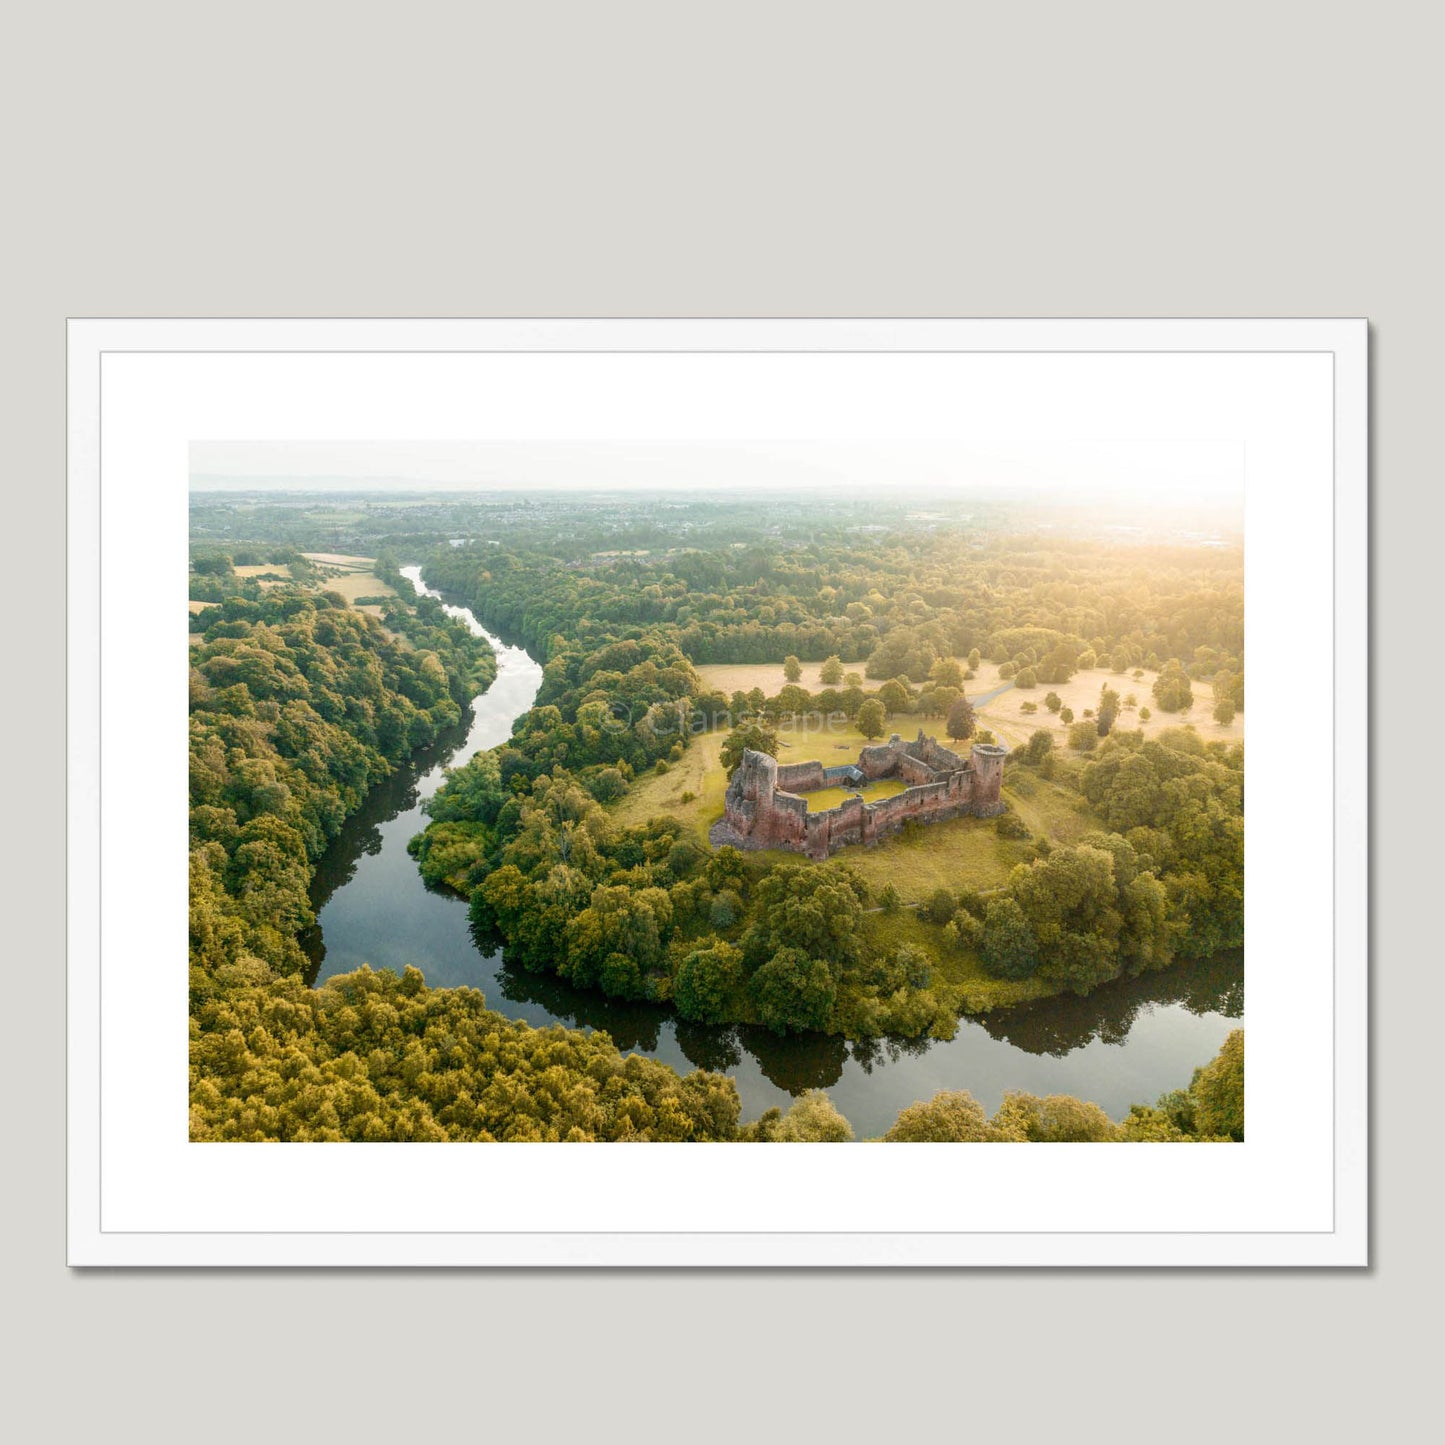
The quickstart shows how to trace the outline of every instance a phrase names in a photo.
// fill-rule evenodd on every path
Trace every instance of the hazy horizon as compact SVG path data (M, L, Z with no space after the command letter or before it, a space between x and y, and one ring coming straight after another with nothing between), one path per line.
M702 492L839 490L945 498L1052 495L1072 503L1141 500L1162 504L1240 506L1243 498L1243 448L1241 443L1213 441L1190 443L1123 442L981 447L930 441L806 442L802 441L596 442L195 441L189 450L192 491L554 492Z

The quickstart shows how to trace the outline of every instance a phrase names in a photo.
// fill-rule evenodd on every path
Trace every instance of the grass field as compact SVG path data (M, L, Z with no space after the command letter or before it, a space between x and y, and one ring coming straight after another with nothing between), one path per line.
M694 668L707 684L730 696L735 691L747 692L758 686L771 698L787 683L781 660L776 663L760 664L712 664L698 665ZM819 676L821 662L802 663L801 686L815 692L824 686ZM863 663L844 663L845 672L863 673ZM878 684L865 681L865 686L870 688Z
M1121 709L1116 726L1151 736L1168 727L1193 725L1204 740L1243 741L1245 720L1241 711L1228 727L1217 724L1212 716L1214 696L1208 683L1193 683L1194 704L1188 713L1163 713L1155 706L1152 688L1158 672L1146 671L1141 679L1098 668L1075 674L1068 684L1042 685L1026 690L1011 686L994 700L976 706L980 724L992 730L1009 747L1021 745L1037 728L1047 728L1055 734L1056 746L1064 746L1067 729L1043 705L1044 697L1053 690L1079 721L1086 708L1096 709L1102 687L1108 684L1125 700L1133 694L1136 706ZM1007 685L998 676L998 665L985 661L964 690L973 699ZM1039 708L1033 715L1022 712L1022 705L1032 700ZM1151 709L1151 718L1141 722L1137 711L1142 707Z
M354 605L358 598L366 596L387 596L394 595L393 589L370 572L350 572L339 576L328 577L320 584L322 590L338 592Z
M1057 733L1057 746L1063 746L1066 729L1043 705L1043 698L1053 690L1080 721L1085 709L1096 709L1101 688L1107 684L1126 699L1132 694L1136 705L1122 709L1117 725L1151 736L1164 728L1192 724L1205 740L1243 741L1244 717L1240 712L1229 726L1221 726L1211 717L1215 699L1208 683L1194 683L1195 702L1189 713L1164 714L1155 705L1151 690L1158 673L1146 670L1141 678L1097 668L1077 674L1069 683L1023 690L998 677L999 665L985 660L964 687L968 697L976 699L1003 688L999 697L977 706L980 725L993 731L1009 747L1021 745L1036 728L1046 727ZM768 664L701 664L695 669L707 684L728 694L760 687L773 697L786 683L781 661ZM941 720L906 715L889 719L888 729L913 737L920 725L932 734L941 734ZM822 663L803 663L801 685L815 692L823 687L817 675ZM851 731L829 739L828 753L841 750L832 745L845 739L850 747L857 734ZM1150 707L1152 717L1142 722L1137 714L1140 707ZM1023 713L1022 706L1030 701L1038 705L1036 714ZM881 684L869 678L863 686L871 692ZM845 664L846 670L862 672L862 664ZM798 753L798 761L810 755Z
M716 731L693 738L681 761L671 766L667 774L645 774L634 781L627 794L611 808L612 817L624 825L639 823L660 815L677 817L699 841L706 844L708 830L722 815L726 778L720 762L720 751L726 732ZM683 802L683 794L692 794L690 801Z
M804 794L809 811L824 811L840 806L845 799L861 792L866 801L874 802L904 791L906 786L901 779L885 778L858 786L824 788Z
M260 587L266 588L287 585L292 581L289 566L282 564L247 564L234 566L234 572L238 577L258 579Z
M354 571L369 570L375 561L375 557L364 557L345 554L317 553L301 553L307 560L324 567L335 567Z
M925 901L938 887L982 889L997 886L1029 852L1029 841L1000 838L992 820L965 818L922 826L911 836L895 835L874 848L846 848L836 856L854 867L875 890L891 881L905 904ZM619 824L635 824L660 815L676 817L698 841L706 844L709 829L722 815L726 779L719 759L724 731L694 737L683 758L665 773L640 776L610 811ZM1097 825L1078 809L1077 793L1021 771L1011 778L1006 770L1005 798L1034 835L1068 843ZM820 758L828 762L855 757L867 740L851 728L822 734L815 729L780 730L780 758L787 763ZM806 795L811 809L838 805L851 789L827 789ZM888 796L904 789L898 779L878 781L864 793L869 798ZM781 852L767 855L782 860L797 859L795 854Z
M395 595L393 590L370 570L374 566L375 558L327 553L302 553L304 557L316 565L322 579L319 584L322 590L338 592L354 605L359 597ZM363 609L379 615L376 610L369 606Z

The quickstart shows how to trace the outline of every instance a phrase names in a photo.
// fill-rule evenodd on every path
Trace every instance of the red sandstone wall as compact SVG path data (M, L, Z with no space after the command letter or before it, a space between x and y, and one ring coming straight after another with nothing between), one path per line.
M900 744L863 749L858 765L870 779L893 774L910 784L905 792L870 804L855 796L834 809L810 814L805 799L782 789L785 784L809 790L824 785L821 761L775 767L769 761L729 785L722 833L715 841L742 841L745 846L794 848L818 859L849 844L870 843L899 829L909 820L930 821L967 815L993 816L1002 811L1001 790L1003 756L974 749L969 763L926 738L906 752ZM941 775L915 755L923 751L935 762L959 764ZM780 791L771 791L774 777Z
M815 761L777 766L776 785L781 790L798 792L820 789L825 785L823 764L819 761Z
M896 775L911 787L932 782L935 776L935 769L906 754L899 758Z

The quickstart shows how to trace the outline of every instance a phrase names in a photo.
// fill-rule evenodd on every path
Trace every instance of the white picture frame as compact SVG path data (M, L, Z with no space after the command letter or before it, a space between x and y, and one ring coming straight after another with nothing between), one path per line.
M847 320L817 321L157 320L72 320L68 348L68 1259L72 1265L1338 1265L1367 1265L1367 721L1362 698L1340 687L1341 668L1367 678L1367 324L1361 320ZM1236 439L1246 453L1246 603L1252 650L1246 906L1251 998L1247 1142L1230 1148L977 1150L951 1144L853 1150L649 1148L578 1150L559 1145L212 1146L188 1143L185 1124L184 765L184 677L169 639L184 565L187 447L192 440L513 436L705 436L730 423L752 436L1012 436ZM1304 674L1321 698L1313 727L1297 727L1282 692Z

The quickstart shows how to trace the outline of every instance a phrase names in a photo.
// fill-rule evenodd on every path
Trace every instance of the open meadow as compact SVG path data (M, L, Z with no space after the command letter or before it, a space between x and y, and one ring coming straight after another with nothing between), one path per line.
M1101 667L1079 672L1067 683L1022 688L998 676L998 665L985 660L977 670L977 676L965 684L966 695L973 699L980 725L991 729L1007 747L1022 745L1037 728L1047 728L1056 734L1056 746L1064 746L1067 729L1045 706L1044 699L1051 691L1057 694L1063 707L1071 709L1076 721L1083 720L1085 709L1097 709L1101 690L1106 685L1118 692L1122 701L1116 728L1142 730L1149 737L1168 727L1193 726L1204 740L1243 741L1245 716L1241 710L1229 725L1221 725L1213 719L1214 695L1207 681L1192 684L1194 700L1189 711L1169 713L1158 708L1152 690L1158 672L1141 669L1142 676L1135 678L1133 670L1120 674ZM1032 715L1022 709L1032 701L1038 708ZM1149 719L1140 718L1142 708L1150 711Z
M986 889L1001 884L1015 865L1030 856L1030 839L1003 838L992 819L966 818L931 824L888 839L874 847L848 848L836 855L858 871L875 891L892 882L904 904L923 903L940 887ZM698 842L707 844L709 828L722 817L727 780L720 758L724 729L693 737L683 757L664 773L642 775L609 811L620 824L635 824L660 815L678 818ZM1033 837L1046 837L1055 843L1070 843L1095 826L1076 793L1066 786L1044 780L1035 773L1005 769L1004 797ZM779 761L790 763L821 759L830 766L854 758L869 741L848 724L824 731L810 718L805 725L779 728ZM837 806L852 789L834 788L805 795L811 809ZM873 783L863 794L871 800L902 791L903 785L894 778ZM905 736L915 732L918 720L903 717L891 720ZM797 854L769 852L767 856L783 861L797 859Z
M379 618L383 609L377 604L358 604L358 598L395 595L393 589L371 571L375 564L374 558L328 553L303 553L307 560L315 564L323 579L319 585L322 589L339 593L352 605Z
M1217 724L1212 715L1215 698L1208 682L1193 683L1194 703L1187 712L1167 713L1158 708L1152 690L1158 671L1114 673L1103 667L1079 672L1067 683L1022 688L999 676L999 665L985 660L965 685L965 694L974 701L980 726L990 729L1007 747L1021 746L1036 729L1046 728L1056 734L1056 746L1065 747L1067 728L1043 703L1049 692L1057 693L1062 708L1072 709L1075 721L1083 720L1086 709L1097 709L1101 689L1107 685L1120 694L1121 708L1116 726L1153 735L1167 727L1193 726L1204 740L1243 741L1245 721L1241 710L1228 725ZM781 661L767 664L702 664L695 669L706 684L727 694L759 687L771 698L786 684ZM887 729L912 737L919 727L943 740L943 719L904 713L889 717ZM856 751L865 741L850 728L827 739L825 761L836 761L833 755L850 747ZM800 685L815 693L823 687L818 677L821 662L803 663ZM865 679L864 690L872 693L882 684L878 679ZM848 670L861 672L862 664L845 664ZM788 760L805 760L810 754L796 753ZM1139 715L1144 708L1151 713L1146 720ZM1037 711L1024 711L1031 702Z
M780 659L777 663L747 664L699 664L694 668L708 685L730 696L735 691L749 692L754 688L761 688L768 697L774 696L788 682ZM815 693L825 686L819 677L822 662L801 662L800 685ZM845 673L863 674L864 662L844 663ZM867 690L878 685L866 678L863 684Z

